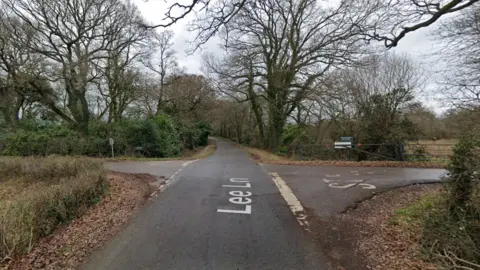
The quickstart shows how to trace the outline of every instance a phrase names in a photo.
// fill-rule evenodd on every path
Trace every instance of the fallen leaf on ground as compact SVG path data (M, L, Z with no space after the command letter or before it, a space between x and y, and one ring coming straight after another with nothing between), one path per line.
M119 231L131 217L134 213L145 201L151 191L151 187L148 183L156 180L153 176L143 174L141 175L117 173L109 173L108 178L110 186L106 195L94 206L83 215L64 226L59 228L52 234L40 240L33 248L31 252L10 262L8 265L4 265L1 269L75 269L96 249L100 247Z
M360 203L357 208L345 213L336 215L326 222L319 222L323 227L324 232L319 234L316 238L320 241L324 241L324 250L343 250L342 256L338 258L330 257L337 268L353 269L404 270L416 269L429 270L437 269L435 265L422 260L420 252L419 243L422 228L410 229L390 223L390 219L396 210L410 205L426 194L440 192L441 184L431 184L429 185L416 185L392 190L375 196L370 199Z

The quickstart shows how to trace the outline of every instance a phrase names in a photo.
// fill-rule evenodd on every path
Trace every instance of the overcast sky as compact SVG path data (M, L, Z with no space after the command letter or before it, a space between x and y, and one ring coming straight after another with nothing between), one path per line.
M440 113L447 109L438 100L440 96L438 92L438 87L435 83L442 68L439 59L435 54L435 43L430 35L435 28L426 28L409 34L399 43L398 47L393 49L394 51L407 54L419 64L428 78L428 83L425 90L418 94L418 99L424 103L429 107ZM176 34L174 39L178 62L180 66L190 73L201 73L201 52L199 51L192 55L188 55L185 51L190 47L189 41L195 36L187 31L187 23L193 16L188 16L169 28ZM149 23L156 24L162 23L167 5L164 0L132 0L139 8L143 15ZM202 50L214 50L216 47L215 40L210 40ZM173 2L169 0L168 3Z

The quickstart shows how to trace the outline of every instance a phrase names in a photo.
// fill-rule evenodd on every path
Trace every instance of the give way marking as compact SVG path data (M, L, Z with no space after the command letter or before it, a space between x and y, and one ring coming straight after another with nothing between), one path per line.
M299 223L306 231L310 232L309 224L307 220L307 216L305 211L303 207L300 202L282 178L276 173L269 173L275 183L281 194L287 203L290 209L296 218Z

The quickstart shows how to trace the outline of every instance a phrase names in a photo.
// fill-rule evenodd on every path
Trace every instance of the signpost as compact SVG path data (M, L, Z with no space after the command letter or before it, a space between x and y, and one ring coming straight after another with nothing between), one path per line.
M109 143L111 147L111 150L112 158L114 158L114 140L113 138L109 138Z
M347 160L350 160L350 148L354 147L353 146L353 137L340 137L340 141L338 141L334 142L334 145L335 149L347 149Z
M341 149L352 148L352 143L350 142L334 142L335 149Z

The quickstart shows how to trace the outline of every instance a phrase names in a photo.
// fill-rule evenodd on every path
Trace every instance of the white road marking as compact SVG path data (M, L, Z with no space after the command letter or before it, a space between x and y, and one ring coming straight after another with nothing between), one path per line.
M327 177L340 177L340 174L335 174L333 175L324 175Z
M376 187L374 185L365 183L363 183L358 185L362 186L363 189L376 189Z
M251 205L246 205L245 208L245 210L238 210L222 209L217 209L217 212L226 213L244 214L251 214Z
M276 173L270 173L270 174L281 194L286 201L293 213L295 214L295 213L304 211L303 207L297 198L292 191L280 176Z
M226 187L241 188L251 188L251 184L248 182L246 182L244 186L234 185L222 185L222 187Z
M243 197L248 197L252 195L252 193L248 191L245 192L241 191L230 191L229 194L230 196Z
M198 160L193 160L186 162L182 164L182 167L185 167L190 164L197 161Z
M285 200L290 208L290 209L295 216L300 225L307 231L310 232L309 224L306 220L307 215L303 207L300 202L297 198L292 191L280 176L276 173L270 173L274 182Z
M229 198L229 202L233 203L234 204L238 204L245 205L253 203L251 202L253 201L249 198L243 197L231 197L233 198Z
M243 183L245 182L249 182L248 178L230 178L230 182L239 182Z
M336 188L341 188L343 189L351 187L356 185L355 183L343 185L339 185L338 183L333 183L329 184L329 187Z
M161 185L155 191L151 193L150 198L154 196L158 196L159 193L162 192L173 183L173 181L176 175L180 173L186 166L194 162L199 161L197 160L192 160L182 164L182 167L178 170L167 180ZM150 162L149 165L154 165L157 163ZM164 161L164 163L169 163L172 161Z
M247 198L252 195L252 192L246 191L245 192L241 191L231 191L227 194L234 197L229 198L229 202L234 204L239 205L245 206L245 210L218 209L217 208L217 212L224 213L247 214L251 214L252 210L251 204L253 199ZM222 187L232 187L239 188L237 187L245 188L249 188L252 186L249 182L248 178L230 178L230 182L234 182L246 184L244 186L234 185L222 185Z
M358 173L358 171L349 171L352 173Z
M364 181L365 180L347 180L346 182L360 183Z
M323 180L325 183L329 183L333 181L334 180L329 180L324 178Z

